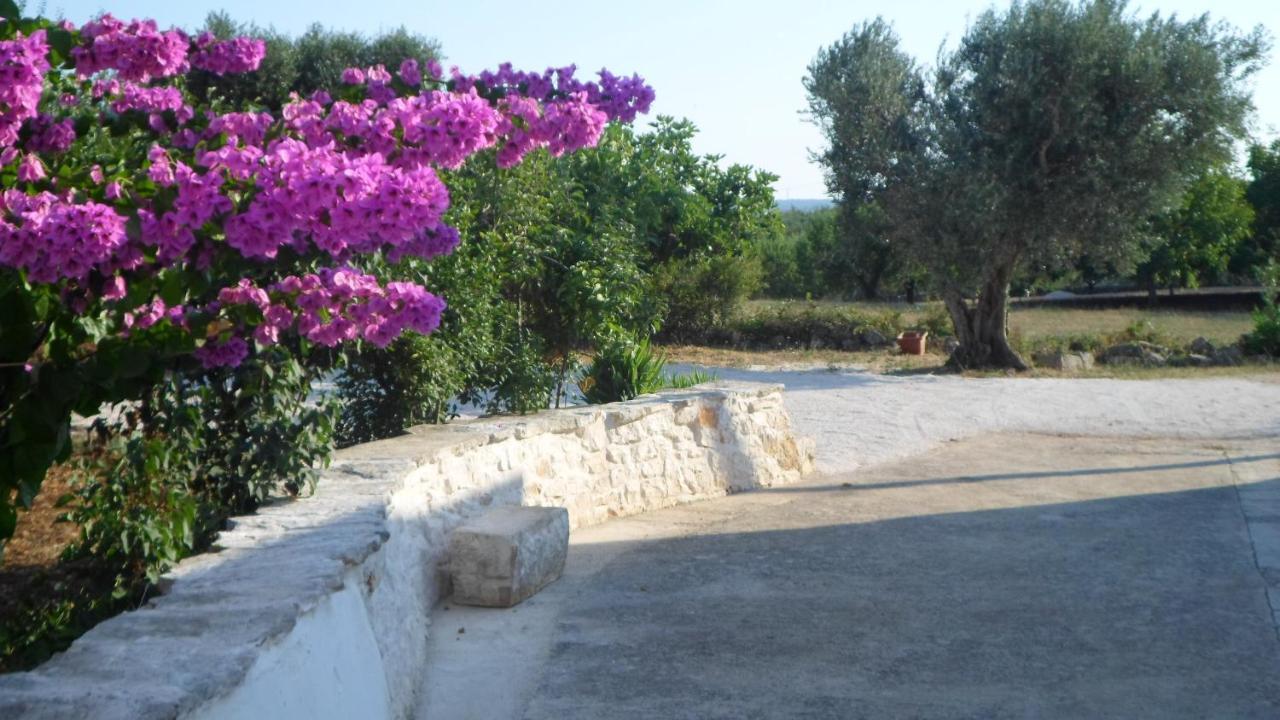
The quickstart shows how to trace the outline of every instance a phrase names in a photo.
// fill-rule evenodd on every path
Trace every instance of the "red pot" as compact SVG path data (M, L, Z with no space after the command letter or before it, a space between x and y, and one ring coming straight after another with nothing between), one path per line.
M920 355L924 355L926 351L926 342L928 331L905 331L897 337L897 342L900 349L904 354Z

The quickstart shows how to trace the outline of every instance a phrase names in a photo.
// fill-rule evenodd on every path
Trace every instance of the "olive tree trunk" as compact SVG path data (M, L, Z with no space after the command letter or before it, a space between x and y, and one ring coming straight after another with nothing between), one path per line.
M952 320L959 346L951 355L950 364L960 369L979 368L1005 368L1024 371L1030 367L1009 344L1007 328L1008 294L1014 265L1010 264L993 270L984 284L975 302L969 302L957 289L949 289L943 294L947 309Z

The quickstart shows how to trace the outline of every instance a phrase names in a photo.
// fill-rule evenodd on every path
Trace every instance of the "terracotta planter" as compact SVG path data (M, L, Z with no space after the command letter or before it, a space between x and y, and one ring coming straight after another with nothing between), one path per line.
M908 331L901 334L897 337L897 343L903 354L920 355L924 355L926 351L926 342L928 331Z

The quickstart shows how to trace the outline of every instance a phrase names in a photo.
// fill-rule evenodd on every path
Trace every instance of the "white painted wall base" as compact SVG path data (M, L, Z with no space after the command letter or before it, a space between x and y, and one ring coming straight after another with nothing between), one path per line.
M300 616L292 631L278 641L263 647L260 655L243 680L230 694L200 708L186 716L194 720L260 720L264 718L390 718L390 698L382 662L369 620L369 614L360 585L359 571L353 570L348 575L341 590L325 597L310 611Z

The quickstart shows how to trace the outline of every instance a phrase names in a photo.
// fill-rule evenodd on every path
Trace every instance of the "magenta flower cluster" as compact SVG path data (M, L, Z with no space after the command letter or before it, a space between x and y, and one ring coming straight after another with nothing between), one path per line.
M165 78L185 72L188 67L189 39L180 30L159 31L153 20L136 20L126 23L108 14L84 25L80 30L80 35L85 44L71 50L77 73L83 78L104 70L114 70L120 79L127 81L146 82L154 78Z
M327 268L315 273L298 276L289 276L265 290L244 279L236 287L222 289L218 299L224 309L255 308L263 319L255 328L253 338L261 345L277 343L281 334L294 331L314 342L330 347L360 338L383 348L407 329L428 335L438 327L445 305L443 300L414 283L392 282L384 286L373 276L348 268Z
M31 282L54 283L62 279L87 280L91 272L115 265L127 264L121 251L126 244L125 219L110 206L92 202L68 203L47 191L32 196L16 190L7 190L0 198L0 264L24 270Z
M195 41L196 50L190 57L191 66L220 75L246 73L257 69L265 57L266 45L262 40L240 37L222 41L217 40L211 33L205 32L198 36Z
M225 134L229 143L233 145L241 144L251 146L257 146L263 143L267 133L274 124L275 120L269 112L232 112L221 115L210 114L210 120L205 135L205 139L212 139L220 135Z
M135 311L126 312L123 317L123 325L125 334L138 330L145 330L166 319L175 325L180 326L185 325L186 308L179 306L169 307L162 298L157 297L147 304Z
M0 41L0 148L11 146L17 142L20 129L25 121L37 116L39 102L44 88L44 74L51 68L47 59L48 48L45 31L40 30L25 38L19 33L15 40Z
M28 124L32 134L26 144L26 149L36 153L57 154L67 151L73 144L77 136L74 127L74 122L70 119L56 120L53 116L41 113Z
M77 312L96 299L117 316L121 334L139 333L163 324L200 334L206 322L210 330L195 356L207 367L236 365L252 353L252 343L268 347L291 333L326 346L359 339L383 346L406 330L429 333L439 325L445 301L412 282L385 283L347 266L363 254L382 253L392 263L406 257L432 258L452 251L459 244L459 232L443 222L450 196L435 169L456 168L476 153L494 147L500 167L512 166L531 150L544 147L554 156L595 144L609 119L629 120L649 107L654 94L638 77L618 78L602 71L599 84L575 81L572 67L538 74L516 72L506 64L496 73L442 82L439 64L405 60L393 75L383 66L347 69L343 82L362 87L362 99L336 101L324 92L290 101L277 118L266 112L215 113L193 107L180 88L164 80L194 68L218 74L254 71L265 57L265 44L244 37L221 41L206 33L192 40L178 30L160 31L152 21L124 22L106 15L79 28L80 45L72 49L75 73L92 81L83 95L44 93L46 77L56 78L44 32L0 43L0 166L16 165L19 179L35 189L6 191L0 198L0 265L20 271L30 283L58 284ZM69 114L142 112L149 117L146 161L135 168L85 168L89 185L68 187L48 172L79 141ZM253 263L252 275L281 281L241 279L190 306L167 307L158 297L134 307L122 307L131 284L172 266L199 269L214 277L225 262ZM331 261L339 267L291 275L282 257L307 263ZM145 182L157 199L129 190Z
M181 91L176 88L164 86L150 87L130 82L119 85L118 95L111 103L112 109L118 113L133 111L152 113L167 111L181 111L187 107ZM187 112L191 112L188 107Z
M338 260L345 260L353 253L370 253L385 248L396 251L425 230L437 228L448 205L448 192L433 170L425 166L398 167L387 162L381 154L355 155L339 151L333 144L313 148L293 137L275 140L254 164L258 192L246 210L226 220L226 243L248 258L272 259L284 244L306 253L309 244ZM247 148L237 156L203 157L213 172L223 171L233 177L244 174L239 164Z
M640 76L620 77L602 69L599 73L599 82L584 82L575 78L576 66L572 65L560 68L548 68L542 74L515 70L510 63L504 63L495 71L485 71L476 76L465 76L455 70L454 84L461 87L471 87L479 83L490 89L518 95L544 102L583 93L587 102L604 113L609 119L630 122L640 113L647 113L656 95Z

